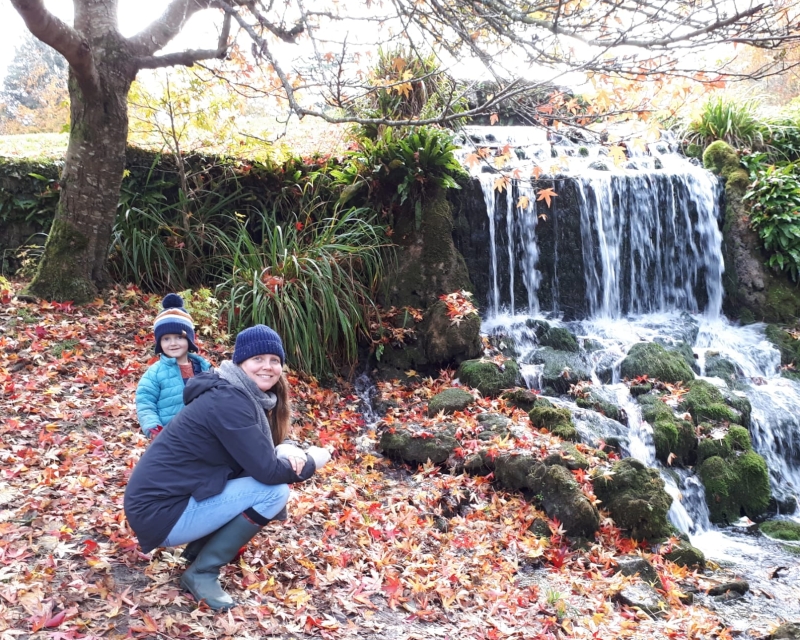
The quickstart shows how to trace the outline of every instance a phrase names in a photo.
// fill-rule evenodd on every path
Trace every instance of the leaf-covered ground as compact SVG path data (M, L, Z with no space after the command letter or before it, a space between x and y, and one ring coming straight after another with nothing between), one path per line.
M335 460L310 482L294 487L288 523L271 525L255 538L238 564L226 567L223 581L243 605L221 615L199 607L179 588L180 550L163 549L144 556L125 520L121 502L128 475L147 445L135 422L134 390L152 355L151 325L155 301L131 289L114 291L89 306L20 302L8 288L0 297L0 639L33 638L261 638L497 639L502 638L729 638L716 616L699 606L681 605L681 588L692 585L702 591L707 585L701 577L647 554L662 576L671 611L656 619L617 603L615 595L631 578L612 575L615 555L638 550L606 518L600 537L584 550L573 550L552 522L550 532L538 537L528 527L544 515L516 494L494 489L489 480L445 473L434 467L411 469L389 462L368 449L377 436L365 427L355 392L343 383L333 390L293 375L296 435L306 442L335 446ZM442 379L381 386L382 396L399 404L388 419L423 424L427 398L448 381L446 371ZM207 355L218 364L226 349L206 338ZM468 430L476 425L471 414L457 417ZM482 399L471 411L484 411L491 403Z

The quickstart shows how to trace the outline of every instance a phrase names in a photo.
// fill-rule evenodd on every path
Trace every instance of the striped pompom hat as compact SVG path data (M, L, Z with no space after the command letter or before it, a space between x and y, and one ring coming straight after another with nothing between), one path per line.
M190 315L184 307L182 298L173 292L165 296L162 301L163 310L157 316L154 323L155 345L155 353L159 354L163 352L160 343L163 336L169 334L177 334L187 338L190 352L197 352L198 349L194 341L195 337L193 321Z

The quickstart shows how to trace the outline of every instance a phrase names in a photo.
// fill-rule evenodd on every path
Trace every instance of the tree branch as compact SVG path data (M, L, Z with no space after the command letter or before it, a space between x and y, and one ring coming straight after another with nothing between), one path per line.
M99 81L90 45L83 39L79 33L48 11L44 4L43 0L11 0L12 4L21 16L30 32L37 38L63 55L72 69L83 93L89 99L99 94Z
M196 50L190 50L157 56L147 56L138 58L136 63L138 69L152 69L173 66L183 66L192 67L197 61L212 59L225 59L228 49L228 41L230 34L231 18L230 14L225 14L222 29L220 33L216 49Z
M162 15L143 31L129 39L134 55L144 58L150 56L164 47L182 30L189 18L197 12L215 5L215 0L172 0Z

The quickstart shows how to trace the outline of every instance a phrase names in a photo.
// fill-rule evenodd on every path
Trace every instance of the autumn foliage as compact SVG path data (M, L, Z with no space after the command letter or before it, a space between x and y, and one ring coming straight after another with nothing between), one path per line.
M597 539L575 548L555 523L516 493L495 490L490 479L456 475L429 464L415 470L387 461L375 449L377 427L364 424L359 399L346 382L328 389L292 373L296 437L303 442L334 446L335 461L308 483L294 487L288 523L269 526L224 573L224 583L246 603L225 614L197 607L177 585L182 566L177 549L159 549L148 556L141 554L121 507L127 477L148 443L135 422L134 388L152 355L151 301L134 289L118 289L88 305L24 302L13 296L19 287L3 283L0 317L0 638L221 638L226 637L417 638L700 638L727 637L716 616L703 609L680 604L682 584L703 585L702 580L624 537L607 517ZM616 603L615 596L632 578L612 574L617 554L632 552L648 555L662 577L671 611L656 619ZM412 384L402 381L380 384L379 395L395 407L386 413L386 424L432 423L425 413L428 398L449 383L453 373L443 371L443 378ZM466 413L451 416L466 434L478 430L473 414L488 409L515 414L497 401L481 400ZM217 363L226 357L226 347L206 339L205 354ZM589 476L575 477L590 492ZM544 530L531 528L534 522L544 523Z

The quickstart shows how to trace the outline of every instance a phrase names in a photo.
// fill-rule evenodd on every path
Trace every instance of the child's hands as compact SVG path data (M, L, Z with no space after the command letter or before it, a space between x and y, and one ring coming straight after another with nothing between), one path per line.
M151 441L154 440L163 429L163 426L159 425L158 424L155 428L151 429L149 433L149 437Z

